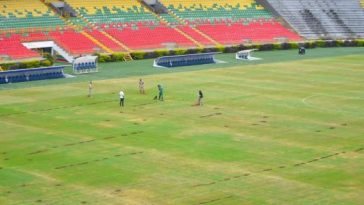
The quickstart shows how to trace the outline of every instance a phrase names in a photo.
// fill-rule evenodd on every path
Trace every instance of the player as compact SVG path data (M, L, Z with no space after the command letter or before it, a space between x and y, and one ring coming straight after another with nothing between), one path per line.
M198 100L196 105L198 106L202 106L203 104L203 98L204 96L202 91L200 89L198 92Z
M139 90L140 94L145 94L144 86L144 82L143 79L140 78L139 81Z
M125 95L123 91L121 90L119 93L120 103L119 101L120 108L121 106L124 107L124 105Z
M163 101L164 101L164 90L162 86L163 85L158 84L157 88L158 86L158 100Z
M305 52L305 48L306 47L303 46L299 47L299 52L298 50L299 55L305 55L306 51Z
M88 87L88 97L91 97L92 95L93 88L93 84L92 81L90 81Z

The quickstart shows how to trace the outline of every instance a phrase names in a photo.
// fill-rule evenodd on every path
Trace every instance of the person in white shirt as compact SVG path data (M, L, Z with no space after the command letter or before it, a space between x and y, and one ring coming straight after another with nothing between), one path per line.
M119 105L120 103L120 106L124 107L124 103L125 95L123 91L121 90L119 93L120 101Z

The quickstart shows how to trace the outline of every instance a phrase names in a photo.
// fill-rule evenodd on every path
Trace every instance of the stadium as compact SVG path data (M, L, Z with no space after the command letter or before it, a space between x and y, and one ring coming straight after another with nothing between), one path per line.
M7 205L228 205L295 204L362 205L364 198L364 0L87 0L0 0L0 205Z

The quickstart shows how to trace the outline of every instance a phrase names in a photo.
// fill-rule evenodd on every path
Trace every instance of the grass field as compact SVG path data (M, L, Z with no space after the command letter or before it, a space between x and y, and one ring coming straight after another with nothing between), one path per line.
M76 78L34 82L0 86L0 205L61 204L102 204L161 205L274 204L364 204L364 48L310 49L307 56L298 57L295 51L258 52L256 56L264 58L261 62L248 63L235 61L231 54L217 56L227 64L197 66L163 70L152 68L150 60L127 63L101 64L100 73L80 76ZM164 102L152 101L158 82L164 85L166 93ZM205 105L201 107L192 106L196 101L198 89L203 89L205 96ZM138 95L137 84L140 77L146 81L147 95ZM126 94L126 107L121 109L118 104L118 92L122 87ZM94 94L92 98L87 98L87 80L94 80Z

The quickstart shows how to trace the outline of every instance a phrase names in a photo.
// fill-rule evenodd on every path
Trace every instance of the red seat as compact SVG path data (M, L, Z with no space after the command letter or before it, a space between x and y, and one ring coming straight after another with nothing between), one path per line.
M75 32L77 31L71 30L67 30L63 32L56 31L54 32L50 32L49 34L53 40L57 42L60 46L70 53L73 54L90 54L100 50L100 48L92 41L80 33Z
M209 40L205 37L193 29L189 26L178 26L179 29L185 33L190 36L197 41L202 44L208 46L214 45L214 43Z
M16 34L17 35L13 35L9 38L3 37L0 38L0 55L4 55L8 56L12 59L21 59L39 57L41 56L38 53L27 48L21 44L21 36Z
M282 26L280 23L273 21L261 21L256 22L250 22L247 26L242 23L233 23L207 24L199 25L197 28L215 40L223 44L237 44L244 43L244 40L248 39L254 42L273 42L275 38L286 38L290 40L299 40L300 38L298 35Z
M144 26L139 24L137 29L132 29L131 27L125 28L121 30L113 28L106 30L109 34L123 43L127 46L132 49L149 49L164 48L164 43L176 43L180 47L192 47L196 45L186 37L181 34L174 29L163 25L157 26L155 28Z
M97 30L87 30L89 31L85 31L92 36L104 45L114 51L125 51L125 49L123 47L116 43L106 36L99 31Z

